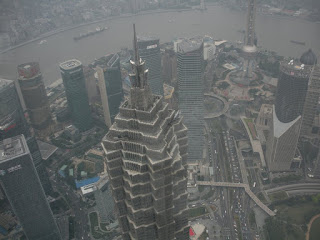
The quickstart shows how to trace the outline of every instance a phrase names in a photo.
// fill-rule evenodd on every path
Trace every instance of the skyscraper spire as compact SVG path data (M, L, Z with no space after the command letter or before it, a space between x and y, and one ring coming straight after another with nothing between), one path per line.
M135 24L133 24L134 38L133 46L134 48L135 60L136 64L140 61L139 57L139 53L138 49L137 40L135 26Z
M133 73L129 74L130 79L132 86L130 92L130 101L132 108L143 110L149 109L153 102L153 100L152 93L148 84L147 78L148 76L148 69L145 70L145 62L140 59L139 56L138 50L136 33L135 28L135 24L133 24L134 37L133 41L133 45L135 53L135 57L133 62L133 60L130 61L132 67Z

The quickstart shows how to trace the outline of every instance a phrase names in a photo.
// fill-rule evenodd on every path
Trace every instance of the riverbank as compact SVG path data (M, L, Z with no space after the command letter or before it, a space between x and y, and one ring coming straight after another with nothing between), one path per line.
M181 9L155 10L143 11L136 14L124 14L122 15L109 17L101 19L72 26L67 27L58 29L42 34L41 35L37 37L19 44L12 46L1 51L0 50L0 54L4 54L5 53L26 45L46 38L63 32L78 28L85 26L90 26L88 25L96 24L101 22L113 20L117 19L128 18L136 16L151 15L151 14L160 13L177 12L177 13L181 12L192 11L197 11L197 9L187 8L183 9Z

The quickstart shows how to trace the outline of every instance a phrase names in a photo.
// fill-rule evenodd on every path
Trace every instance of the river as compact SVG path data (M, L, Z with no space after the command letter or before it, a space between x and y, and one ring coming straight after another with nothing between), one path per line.
M136 28L139 35L149 35L159 37L161 42L167 42L179 37L190 37L207 34L212 36L216 39L224 39L232 41L243 40L243 34L238 31L245 29L246 13L229 9L221 6L208 6L208 10L201 12L197 10L176 12L168 12L156 13L132 16L125 18L117 18L65 31L48 37L46 43L38 44L40 40L30 43L0 55L0 76L6 78L13 79L17 76L16 69L16 65L30 61L39 61L45 84L49 84L60 78L58 63L72 58L79 59L83 64L87 64L100 57L106 54L119 51L121 47L131 47L133 35L132 30L132 23L136 23ZM298 57L309 48L312 48L318 56L320 52L320 23L313 23L302 19L290 17L263 15L258 14L256 20L256 30L258 38L258 44L265 49L276 51L279 55L287 56ZM110 29L103 32L80 40L75 42L72 37L94 29L98 26L108 26ZM290 42L290 40L306 42L306 46L297 45Z

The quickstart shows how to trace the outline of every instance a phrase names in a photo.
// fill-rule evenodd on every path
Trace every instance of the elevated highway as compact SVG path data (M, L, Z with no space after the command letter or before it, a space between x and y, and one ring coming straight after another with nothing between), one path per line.
M298 190L302 191L304 190L310 192L320 192L320 183L300 183L296 184L293 184L267 189L264 191L268 194L274 193L282 191L298 191Z
M220 182L218 182L200 181L197 181L198 186L199 185L208 186L220 187L239 188L244 188L245 191L254 202L263 210L270 216L275 216L275 213L266 206L265 204L261 202L259 198L256 197L256 196L251 190L249 186L249 185L241 183Z

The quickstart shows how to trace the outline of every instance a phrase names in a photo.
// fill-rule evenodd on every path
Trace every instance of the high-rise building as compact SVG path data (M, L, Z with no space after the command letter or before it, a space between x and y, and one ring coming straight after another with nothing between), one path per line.
M292 121L302 114L308 86L309 77L312 69L308 66L304 66L300 63L292 62L292 65L287 63L281 63L280 70L280 76L278 82L275 103L275 108L276 114L279 120L284 123L288 123Z
M139 52L141 59L145 62L146 66L146 67L149 71L148 76L150 87L152 91L153 94L162 95L163 95L163 83L161 67L161 57L160 50L159 39L157 39L149 37L138 37L138 46Z
M188 129L188 139L189 143L188 154L188 162L195 162L202 159L204 140L203 130L204 126L204 115L203 96L204 92L203 73L203 44L201 39L189 40L186 39L179 42L177 47L178 77L179 101L179 108L184 118L184 122Z
M31 133L30 128L24 116L23 111L14 82L9 80L4 79L0 79L0 140L2 140L22 134L25 135L28 146L30 151L32 155L33 162L35 166L44 189L45 189L46 193L49 193L51 189L51 184L48 177L43 160L40 153L38 145L35 138Z
M311 134L312 134L312 130L314 121L316 115L320 94L320 69L318 65L317 64L317 58L315 54L310 50L305 53L301 56L300 62L306 65L313 66L313 67L309 81L308 89L303 110L302 119L301 131L300 135L303 136L307 136Z
M11 205L14 212L18 218L27 238L31 240L57 240L61 239L60 233L54 218L40 182L26 141L23 135L19 135L15 137L6 139L0 142L0 182Z
M164 81L164 82L168 83L172 85L177 81L177 57L173 49L167 48L163 54L162 57L162 74Z
M248 0L248 5L247 22L246 27L245 44L242 50L244 59L243 66L243 78L250 79L248 80L252 79L253 75L254 62L254 58L257 52L256 42L255 27L256 5L256 0Z
M52 118L48 99L39 66L39 63L35 62L30 62L18 66L18 81L25 104L28 111L32 127L37 130L43 130L50 131L50 126L52 123Z
M95 76L95 70L92 68L87 66L83 66L83 70L85 79L86 87L88 94L89 103L90 105L100 102L100 97L98 89L98 82Z
M286 171L290 171L295 155L298 141L301 123L301 116L299 116L291 122L287 123L283 123L278 119L275 111L275 107L273 105L273 120L271 124L271 128L270 135L267 141L267 150L266 155L268 167L270 172Z
M186 168L188 140L187 131L178 112L168 109L168 104L164 103L162 95L152 95L147 79L148 70L144 70L144 63L139 57L136 45L136 37L134 33L135 53L135 60L131 62L134 73L130 74L131 86L129 99L121 104L119 113L109 131L103 139L102 145L106 154L107 167L117 215L124 240L148 240L152 239L159 240L181 240L189 239L187 200L187 172Z
M118 54L113 54L108 58L105 66L99 66L96 68L97 70L99 82L99 86L105 122L106 126L110 127L112 124L116 115L117 115L119 111L119 107L123 99L123 94L121 73L120 64L120 59Z
M273 113L273 121L267 145L267 150L266 154L268 165L270 171L289 171L292 165L295 155L301 127L303 109L308 88L308 82L313 67L309 65L305 65L299 61L292 60L287 62L282 62L280 66L280 76L278 81L276 97Z
M0 78L0 141L6 138L15 136L23 133L26 137L30 135L29 127L26 120L24 116L23 110L21 106L17 91L15 85L13 81Z
M82 67L82 63L79 60L74 59L66 61L60 64L60 68L63 81L65 88L68 105L69 110L71 114L72 122L81 132L86 131L92 128L92 118L89 104L87 91L86 88L84 75Z
M204 44L204 60L210 61L214 59L214 57L216 49L215 43L212 37L206 35L203 40Z

